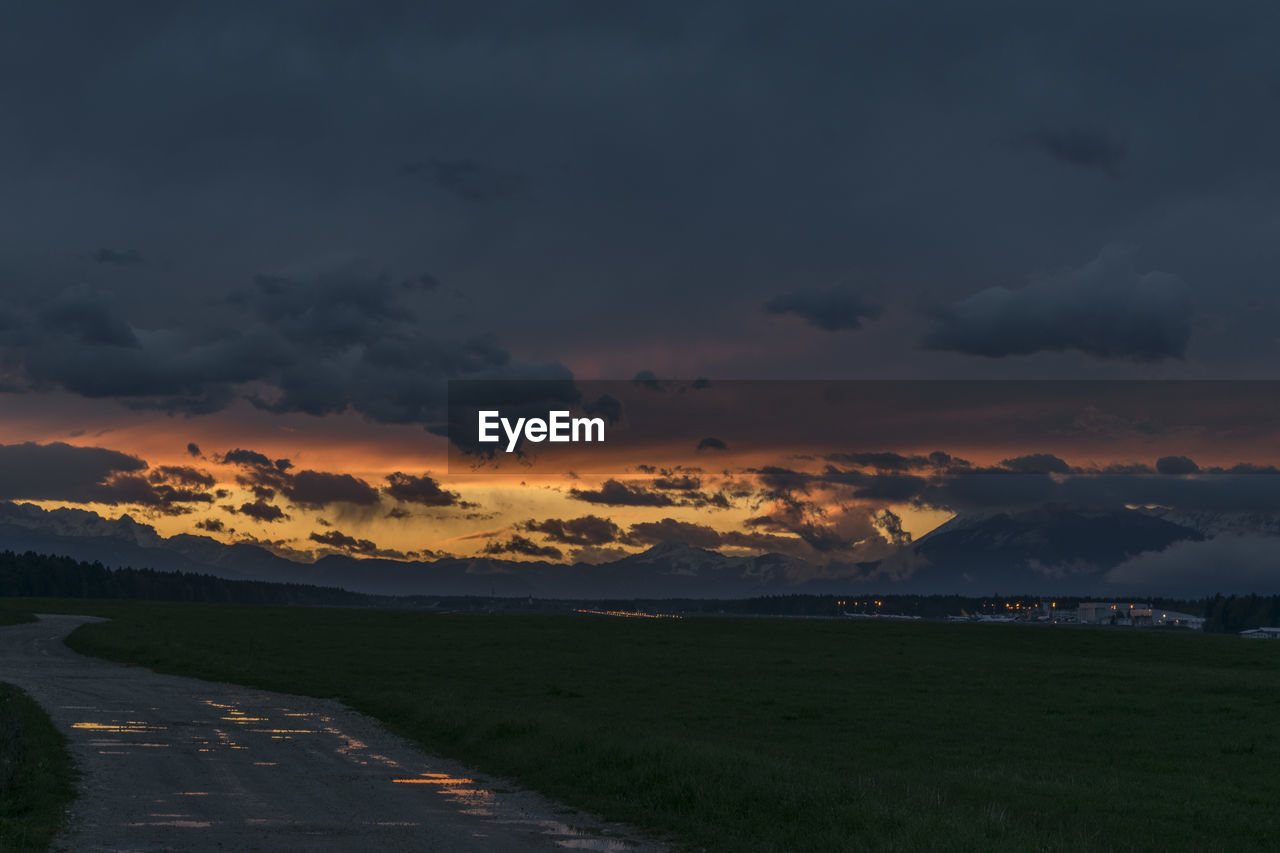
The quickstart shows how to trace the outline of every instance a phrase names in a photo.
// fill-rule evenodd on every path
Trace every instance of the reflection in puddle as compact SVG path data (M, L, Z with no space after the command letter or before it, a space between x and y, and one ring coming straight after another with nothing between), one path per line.
M430 821L417 819L431 801L445 805L451 813L475 818L473 837L490 838L485 827L507 826L521 833L531 833L560 848L615 853L632 850L638 845L596 829L589 830L537 816L547 812L535 796L505 791L500 795L476 778L443 772L417 772L425 766L416 759L405 763L374 751L367 743L339 728L334 718L320 713L297 711L260 701L236 702L202 700L208 710L203 719L152 721L139 720L144 710L80 708L77 715L91 718L73 724L98 754L127 762L130 756L166 749L226 768L213 778L233 781L232 789L175 791L148 803L152 812L117 825L138 831L148 828L196 830L232 825L274 832L275 828L324 833L350 823L410 832ZM276 767L306 773L306 764L295 767L282 758L285 749L305 760L315 754L337 756L364 779L407 789L401 797L381 798L358 815L334 816L332 827L301 820L233 783L242 771ZM225 797L242 798L229 825L223 817L222 804ZM322 773L334 774L321 763L314 766ZM415 785L426 801L409 792ZM201 803L199 798L218 797L215 802Z
M554 836L553 843L562 848L615 853L632 850L637 844L627 840L608 837L557 821L523 818L517 816L516 810L503 804L492 790L475 786L475 780L443 773L423 773L415 777L397 777L392 779L393 784L424 785L438 794L463 807L460 811L464 814L486 818L497 824L529 827L543 835Z
M425 778L396 778L392 780L395 783L409 784L462 785L473 784L474 780L463 778L451 777L446 774L424 774Z
M131 733L164 731L165 727L134 721L114 721L110 723L78 722L72 725L72 729L120 733Z

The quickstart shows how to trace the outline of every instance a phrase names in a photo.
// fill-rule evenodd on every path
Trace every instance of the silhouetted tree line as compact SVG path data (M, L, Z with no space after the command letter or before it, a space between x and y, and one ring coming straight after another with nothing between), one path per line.
M1236 633L1243 630L1260 627L1280 626L1280 596L1261 596L1256 594L1224 596L1220 594L1205 601L1205 631Z
M124 599L141 599L190 602L289 605L362 605L368 603L366 596L341 589L308 585L218 578L211 575L127 568L109 569L99 562L90 563L67 557L38 554L30 551L20 554L5 550L0 553L0 596Z

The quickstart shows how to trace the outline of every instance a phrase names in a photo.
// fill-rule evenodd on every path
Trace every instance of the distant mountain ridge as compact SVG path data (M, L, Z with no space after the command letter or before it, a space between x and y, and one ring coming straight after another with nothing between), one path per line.
M126 515L114 520L83 510L64 508L45 510L35 505L0 502L0 548L63 555L113 566L213 574L217 577L332 586L374 595L467 595L617 597L739 597L788 591L804 563L778 554L749 557L732 557L676 543L660 543L646 551L599 565L520 561L483 557L409 561L329 555L310 563L290 560L253 543L224 544L209 536L186 534L164 537Z
M866 591L975 594L1018 593L1100 594L1108 591L1105 573L1132 556L1186 541L1200 541L1217 534L1280 535L1280 519L1264 514L1221 514L1132 509L1099 511L1057 506L966 514L955 517L908 547L893 574L886 561L815 566L787 555L732 556L675 542L662 542L643 552L597 565L508 560L488 557L450 558L412 562L331 554L310 563L291 560L253 543L226 544L207 536L184 534L167 537L126 515L114 521L85 510L0 502L0 548L63 555L106 565L211 574L218 577L331 586L374 595L476 595L597 598L741 598L773 594Z
M1056 506L1046 506L1017 511L980 513L955 517L915 543L913 551L927 563L910 578L910 588L922 590L945 586L945 591L974 593L1049 588L1064 594L1095 591L1103 574L1130 558L1149 551L1160 551L1179 541L1203 541L1205 532L1138 509L1097 510Z

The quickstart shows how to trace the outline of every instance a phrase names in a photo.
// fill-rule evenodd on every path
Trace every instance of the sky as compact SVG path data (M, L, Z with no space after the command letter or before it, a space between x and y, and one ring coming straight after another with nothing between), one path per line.
M0 12L0 187L0 457L5 499L131 515L167 534L194 532L308 558L328 552L411 557L451 554L599 561L675 536L743 554L775 549L814 560L870 558L974 505L945 488L953 462L917 464L864 454L957 457L973 468L1062 478L1128 464L1131 474L1192 480L1280 464L1264 420L1247 438L1201 429L1118 443L1107 426L1089 448L1030 428L987 443L885 432L856 446L839 434L821 448L799 427L767 454L726 447L641 448L585 471L474 472L451 465L440 426L448 380L877 380L926 393L914 380L1278 380L1280 224L1280 12L1272 3L652 3L305 4L12 4ZM868 496L853 478L927 471L935 482ZM1013 398L1000 423L1022 418Z

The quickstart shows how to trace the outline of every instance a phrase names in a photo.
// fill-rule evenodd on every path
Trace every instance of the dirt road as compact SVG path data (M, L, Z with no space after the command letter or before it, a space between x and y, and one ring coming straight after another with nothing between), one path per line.
M70 851L525 851L536 850L657 851L658 844L632 840L624 827L602 823L495 780L480 777L451 762L430 757L339 703L166 675L78 655L62 644L65 636L89 617L43 616L39 623L0 627L0 680L18 685L39 702L67 736L82 777L70 824L55 848Z

